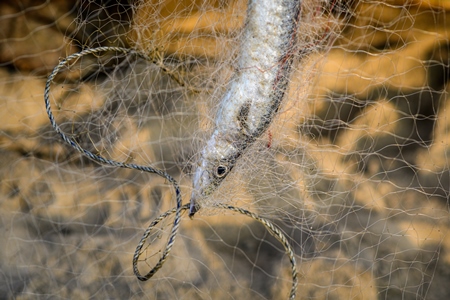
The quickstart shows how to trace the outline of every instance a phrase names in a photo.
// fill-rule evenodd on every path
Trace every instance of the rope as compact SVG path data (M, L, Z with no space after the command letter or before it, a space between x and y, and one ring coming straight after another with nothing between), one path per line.
M162 266L169 254L175 241L179 228L181 216L182 199L180 189L178 183L167 173L151 167L125 163L111 160L95 154L81 147L73 140L62 132L62 131L56 122L52 112L49 99L50 87L53 80L59 71L71 61L82 57L88 54L90 54L107 51L112 51L121 52L125 54L135 54L148 60L148 57L131 49L127 49L118 47L100 47L98 48L88 49L78 53L73 54L60 61L49 76L46 83L44 94L45 106L51 125L66 143L90 159L96 162L122 168L134 169L150 173L154 173L168 180L173 186L175 190L176 198L175 218L169 238L164 252L157 265Z
M264 225L270 234L278 240L283 246L289 258L291 265L292 285L289 296L289 299L295 299L297 289L298 285L298 275L297 271L295 255L293 250L290 244L287 239L286 235L275 225L267 219L261 217L252 212L249 211L242 208L236 207L229 205L218 203L213 206L220 208L226 209L237 212L244 215L248 216Z
M105 164L110 166L137 170L156 174L168 180L173 186L176 196L176 207L162 214L151 223L140 240L133 256L133 270L138 279L142 281L148 280L161 268L168 257L173 246L179 229L181 218L181 213L189 208L189 203L182 206L182 201L180 189L176 180L164 171L146 166L115 161L93 153L81 147L72 139L63 133L61 129L56 122L52 112L49 97L50 91L50 87L55 77L63 67L67 66L69 62L89 54L95 54L100 52L113 51L119 52L125 54L131 54L136 55L159 66L162 70L176 80L180 85L184 86L183 82L177 77L167 68L160 64L159 61L135 50L118 47L99 47L97 48L87 49L71 55L60 61L49 76L45 85L44 98L46 110L51 124L54 129L66 143L76 150L90 159L100 164ZM151 270L146 275L141 275L137 266L143 245L144 245L153 228L160 222L174 213L176 215L164 250L159 260ZM291 265L292 285L288 299L295 299L298 282L298 276L294 252L284 233L270 221L242 208L232 206L223 204L215 204L214 207L234 211L252 218L265 226L269 233L277 239L283 246L289 258Z

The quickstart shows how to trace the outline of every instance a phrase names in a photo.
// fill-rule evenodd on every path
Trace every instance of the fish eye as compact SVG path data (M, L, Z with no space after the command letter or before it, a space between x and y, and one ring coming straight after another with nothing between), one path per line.
M225 176L228 171L228 167L223 165L219 165L216 170L216 176L220 178Z

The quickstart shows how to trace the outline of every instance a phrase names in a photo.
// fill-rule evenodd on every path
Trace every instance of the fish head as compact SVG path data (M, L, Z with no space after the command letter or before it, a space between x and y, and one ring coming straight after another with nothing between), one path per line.
M193 189L190 204L190 211L189 216L192 217L199 210L199 201L209 196L217 189L233 168L237 159L242 154L242 149L236 145L231 137L221 134L216 131L212 136L203 150L202 150L200 159L197 168L194 173L193 178Z

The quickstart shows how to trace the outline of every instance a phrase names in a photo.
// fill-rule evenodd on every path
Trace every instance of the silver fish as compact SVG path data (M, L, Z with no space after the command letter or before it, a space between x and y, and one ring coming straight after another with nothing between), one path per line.
M297 36L297 27L300 15L300 0L250 0L248 4L247 15L240 52L238 70L231 81L221 101L215 122L214 132L201 153L200 161L194 174L189 216L192 218L196 212L200 209L199 200L204 199L214 192L234 167L238 159L255 140L263 134L271 123L279 107L285 93L291 72Z

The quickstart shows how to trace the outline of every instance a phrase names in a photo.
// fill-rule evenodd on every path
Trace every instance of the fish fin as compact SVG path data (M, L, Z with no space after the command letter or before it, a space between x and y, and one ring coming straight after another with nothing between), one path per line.
M251 101L247 101L240 107L239 112L237 116L237 120L239 125L239 127L242 133L247 136L249 135L249 127L247 123L248 117L250 110Z

